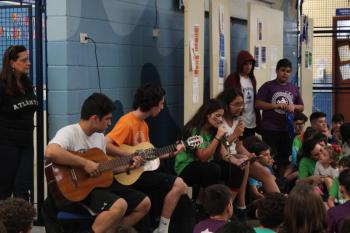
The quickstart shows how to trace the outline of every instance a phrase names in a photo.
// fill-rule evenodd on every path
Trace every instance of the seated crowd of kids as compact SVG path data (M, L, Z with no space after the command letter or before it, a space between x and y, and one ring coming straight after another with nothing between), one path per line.
M152 190L162 189L163 206L159 211L159 225L149 229L136 229L143 232L168 233L172 215L181 197L186 195L187 186L192 187L192 208L196 213L193 233L226 233L230 232L283 233L350 233L350 123L346 123L343 114L335 114L332 118L331 127L327 125L326 114L322 112L314 112L308 117L303 114L304 106L302 98L296 86L288 82L292 67L290 60L282 59L276 65L276 79L266 82L257 91L254 73L254 59L247 51L240 51L237 60L237 70L226 79L224 91L216 97L205 102L185 125L180 138L185 139L198 134L203 138L203 143L195 148L177 148L174 163L175 176L165 173L153 172L145 172L135 184L127 187L113 181L114 192L99 192L110 199L106 210L90 203L98 214L90 232L111 232L106 228L112 229L116 232L136 232L132 227L154 207L152 198L147 197ZM85 126L90 130L92 135L98 135L98 141L107 152L120 156L119 145L123 144L134 145L134 136L127 135L134 129L125 130L130 120L144 127L144 132L137 134L137 142L150 141L145 118L156 117L163 108L165 92L161 87L152 84L138 90L135 99L141 98L140 90L150 90L150 97L155 95L152 91L157 90L160 94L154 105L143 107L147 101L140 101L133 111L122 117L111 132L105 137L102 133L109 124L113 108L107 109L102 118L93 113L84 118L73 127ZM0 229L4 228L11 233L30 232L35 209L27 207L27 217L21 217L20 210L15 206L26 206L16 199L0 200ZM59 137L59 132L50 143L45 156L56 161L62 161L60 145L68 142L67 137ZM89 170L90 176L99 176L98 164L90 160L91 166ZM112 103L105 95L95 93L87 99L100 98L107 103ZM23 228L14 227L14 217L17 221L26 220ZM135 160L132 166L140 166L145 161ZM16 210L12 216L8 206L12 206ZM96 124L104 118L106 123ZM310 127L304 129L310 119ZM72 157L67 155L65 163ZM96 201L102 202L96 195ZM105 219L109 220L107 228ZM97 101L91 101L92 106ZM72 143L75 139L72 135ZM11 205L11 201L17 202Z

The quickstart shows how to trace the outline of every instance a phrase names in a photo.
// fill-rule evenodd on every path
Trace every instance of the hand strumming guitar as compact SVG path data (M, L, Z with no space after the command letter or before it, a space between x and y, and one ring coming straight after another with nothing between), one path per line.
M99 168L99 164L91 160L86 160L83 168L84 168L85 171L91 176L99 176L100 174Z

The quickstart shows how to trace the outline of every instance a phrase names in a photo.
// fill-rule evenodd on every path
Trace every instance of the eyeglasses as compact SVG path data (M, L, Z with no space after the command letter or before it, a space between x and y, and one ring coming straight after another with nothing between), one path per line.
M236 103L234 104L229 104L230 107L237 109L243 109L244 107L244 103Z
M252 65L253 63L253 61L247 61L242 64L244 65Z

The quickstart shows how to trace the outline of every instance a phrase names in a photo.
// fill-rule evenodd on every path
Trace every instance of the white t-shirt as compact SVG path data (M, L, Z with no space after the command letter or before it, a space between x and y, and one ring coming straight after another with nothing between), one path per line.
M223 126L227 129L227 135L231 135L234 131L234 130L236 127L238 123L238 119L234 119L233 122L232 127L229 126L225 120L224 118L223 120L223 124L222 122ZM233 154L237 154L236 147L236 143L232 142L229 148L229 153Z
M254 91L252 83L250 78L245 78L242 76L240 76L240 80L242 92L243 93L245 106L242 115L242 119L245 124L246 129L247 128L255 128L256 126L256 118L254 104L255 106L254 97Z
M317 160L315 168L314 175L325 176L335 178L339 176L339 171L331 166L327 167L329 168L324 168L322 164L318 161Z
M59 145L66 150L78 152L83 152L89 149L94 148L98 148L106 152L106 144L104 139L104 135L101 133L94 133L88 137L83 131L78 123L77 124L73 124L62 128L57 132L55 136L49 143L50 144L54 143Z

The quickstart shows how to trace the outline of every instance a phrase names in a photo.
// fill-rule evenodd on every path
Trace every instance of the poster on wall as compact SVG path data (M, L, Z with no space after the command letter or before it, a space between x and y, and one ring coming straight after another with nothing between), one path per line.
M308 68L309 64L309 59L308 55L309 57L309 53L306 49L305 53L305 57L304 61L305 65L304 63L305 68Z
M254 53L255 65L255 69L260 69L260 58L259 51L259 47L257 44L254 48Z
M224 33L224 7L221 3L219 6L219 33L222 34Z
M345 80L349 80L350 78L350 64L345 64L347 65L342 65L339 67L342 79Z
M219 92L223 91L223 87L225 74L225 43L224 24L224 7L221 3L219 6L219 63L218 86L218 92Z
M265 46L261 46L261 68L265 69L266 68L267 58L266 60L267 56L267 47Z
M344 46L339 46L338 49L339 58L341 62L350 61L350 53L349 46L347 45L342 45Z
M263 31L262 33L263 28L263 24L262 20L258 18L257 21L257 39L258 41L262 41L263 37Z
M313 64L312 59L313 61L312 57L312 53L313 52L309 51L308 60L308 68L311 69L312 69L312 62Z
M304 61L305 65L305 68L311 69L312 67L312 52L307 50L305 52L305 63Z
M200 63L199 42L199 38L200 26L197 24L193 26L193 29L191 34L190 45L190 53L194 53L191 56L191 63L193 77L192 88L193 88L192 93L193 93L192 100L193 103L198 103L199 101L199 83Z
M223 86L225 74L225 38L223 33L220 33L219 37L219 67L218 84L218 90L219 92L223 90Z

